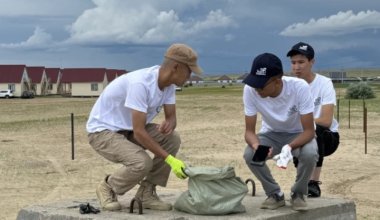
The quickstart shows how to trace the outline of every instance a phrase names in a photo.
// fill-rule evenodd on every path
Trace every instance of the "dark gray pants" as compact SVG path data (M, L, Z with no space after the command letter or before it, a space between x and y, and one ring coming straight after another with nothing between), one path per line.
M293 156L298 158L299 162L297 169L297 174L295 182L291 189L292 192L302 193L302 194L306 195L308 190L308 182L318 159L317 143L314 137L312 140L303 146L292 151ZM281 191L281 189L277 182L274 179L267 165L265 164L262 166L253 165L250 163L254 154L253 147L247 146L244 153L244 158L249 168L261 183L267 196ZM259 133L258 136L261 145L265 145L273 147L273 151L272 156L280 153L283 146L289 143L299 135L299 133L271 132L264 133ZM291 160L288 166L292 165Z

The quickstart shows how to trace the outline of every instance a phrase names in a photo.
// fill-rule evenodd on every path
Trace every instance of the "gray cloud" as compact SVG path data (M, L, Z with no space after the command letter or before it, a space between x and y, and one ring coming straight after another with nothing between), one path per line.
M32 35L25 41L18 43L0 44L0 47L4 48L13 49L21 49L19 48L26 49L35 49L50 48L54 43L52 39L52 36L43 29L37 26L34 31L33 35Z
M304 41L314 46L318 60L316 68L327 68L355 66L379 66L378 59L380 55L379 40L379 20L380 5L371 0L349 0L345 1L333 0L323 5L318 0L307 0L308 4L301 4L296 0L290 0L283 4L273 0L262 1L256 0L189 0L185 1L167 0L35 0L0 0L0 57L3 63L23 63L37 65L78 66L90 66L135 69L160 63L167 46L173 42L181 42L191 45L199 54L201 64L207 73L223 73L247 71L254 56L263 52L272 52L283 58L285 70L289 68L289 62L285 54L295 42Z
M284 36L299 37L316 36L335 36L358 32L369 29L376 29L380 28L380 13L377 11L362 11L355 14L351 10L344 12L338 12L337 14L326 17L320 18L316 20L312 19L305 23L296 23L289 26L284 29L280 34Z
M69 28L71 35L67 42L74 43L124 43L151 44L164 43L183 40L189 38L202 38L202 34L206 33L218 28L225 28L233 26L235 23L231 17L227 15L220 9L211 10L204 18L193 18L188 20L182 19L180 13L183 9L183 4L175 4L176 1L171 1L173 5L181 5L177 12L173 7L162 8L162 4L160 7L154 7L155 4L150 4L133 1L135 4L131 7L123 1L119 0L103 1L105 0L94 0L96 7L85 11Z

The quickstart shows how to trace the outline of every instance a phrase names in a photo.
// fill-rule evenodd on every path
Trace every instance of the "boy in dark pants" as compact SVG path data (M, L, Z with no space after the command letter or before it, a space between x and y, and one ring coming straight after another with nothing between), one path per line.
M290 201L293 209L298 211L307 210L307 203L304 197L307 193L308 183L318 158L317 145L315 138L313 115L313 111L314 107L310 89L305 81L294 77L287 77L283 75L282 63L278 57L269 53L265 53L256 57L253 62L251 72L243 81L246 84L244 88L243 98L245 115L245 140L248 145L245 150L244 154L244 158L249 168L263 186L267 198L261 205L261 209L276 209L285 205L285 199L280 187L271 174L269 167L265 164L251 163L256 152L260 153L259 146L263 145L271 147L266 158L270 158L275 155L277 166L281 168L286 169L288 163L295 157L299 157L299 164L297 171L296 179L291 189L291 197ZM257 114L262 115L262 124L260 132L256 133Z
M315 61L313 48L308 44L302 42L295 44L287 54L291 61L291 66L293 74L299 78L304 79L310 86L314 103L314 119L316 126L316 131L319 155L319 159L317 163L308 185L308 197L320 197L321 191L319 186L321 183L319 180L324 157L331 155L337 148L339 144L338 122L334 118L334 107L336 103L336 94L331 79L316 73L313 73L312 68ZM297 167L298 164L298 159L294 157L294 162Z

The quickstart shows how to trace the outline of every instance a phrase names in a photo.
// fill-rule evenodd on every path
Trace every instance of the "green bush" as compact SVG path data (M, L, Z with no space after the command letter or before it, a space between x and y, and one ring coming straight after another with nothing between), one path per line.
M360 83L356 83L350 84L346 91L346 93L345 98L352 99L362 99L375 98L375 95L371 87L365 82L358 82Z

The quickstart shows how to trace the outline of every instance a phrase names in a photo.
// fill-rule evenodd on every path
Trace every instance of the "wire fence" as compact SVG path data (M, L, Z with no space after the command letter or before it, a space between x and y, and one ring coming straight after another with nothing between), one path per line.
M347 125L348 129L351 129L352 126L362 126L362 130L364 134L364 153L367 154L367 143L368 131L367 127L368 123L367 118L368 120L368 115L367 102L371 102L370 101L363 99L337 99L336 118L340 125L340 127Z

